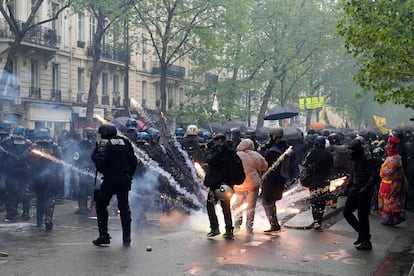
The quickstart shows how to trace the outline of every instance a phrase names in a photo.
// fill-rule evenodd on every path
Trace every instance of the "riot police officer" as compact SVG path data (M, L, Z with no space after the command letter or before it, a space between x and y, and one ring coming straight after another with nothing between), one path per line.
M85 170L90 172L94 170L94 165L91 158L91 155L95 146L96 140L96 131L90 127L85 127L82 134L82 139L78 145L78 152L76 152L74 157L75 161L74 165L78 168ZM85 174L79 173L79 180L77 189L76 196L78 203L78 208L75 212L75 214L82 215L86 215L90 210L88 207L88 197L92 197L93 193L93 181L90 176Z
M136 138L138 130L138 125L136 120L132 118L129 118L125 125L126 127L126 128L124 132L124 135L129 138L132 143L134 143L136 142Z
M0 153L4 171L6 194L5 198L6 202L6 216L5 221L9 221L17 219L18 213L18 204L22 202L23 211L22 218L26 220L30 218L29 214L30 204L29 165L27 157L31 144L30 140L25 139L25 129L21 125L13 129L12 135L0 142Z
M130 142L127 138L117 135L117 130L114 124L105 124L99 127L98 132L102 139L95 148L92 154L92 159L98 171L103 174L103 181L99 189L95 193L96 208L99 232L99 237L92 243L98 246L110 243L110 236L108 233L108 212L107 208L113 195L117 195L118 207L120 213L123 235L123 246L129 246L131 242L130 232L131 230L131 214L128 199L128 194L131 188L132 179L137 165L137 160L132 146Z
M35 131L35 140L32 146L30 154L30 160L32 181L32 185L36 195L36 226L40 228L44 222L46 231L51 231L53 226L53 216L55 204L55 197L63 180L63 169L61 164L57 162L53 162L53 158L62 159L62 154L58 146L51 138L47 129L42 128Z

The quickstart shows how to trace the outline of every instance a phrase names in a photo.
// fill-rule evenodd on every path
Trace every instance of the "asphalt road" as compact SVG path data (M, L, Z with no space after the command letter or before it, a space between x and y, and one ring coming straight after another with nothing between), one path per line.
M243 227L234 240L226 240L219 236L212 239L205 238L208 231L208 218L206 212L200 212L189 215L175 214L165 215L154 212L148 213L149 225L133 228L132 243L129 248L122 247L121 229L119 217L111 215L109 229L112 238L110 246L104 247L93 246L91 241L97 237L97 229L95 215L85 216L73 215L77 203L69 200L62 200L56 206L53 231L49 233L34 227L34 219L27 222L0 222L0 251L6 253L4 257L0 257L0 275L261 275L384 275L408 275L414 256L413 246L414 236L414 213L407 212L407 221L397 227L386 227L379 223L379 215L375 214L370 215L373 250L365 252L356 250L352 243L356 238L356 234L343 218L339 209L326 218L324 225L324 231L308 230L283 227L281 232L275 235L265 235L262 231L268 227L260 202L257 208L254 237L250 240L245 234ZM307 202L287 204L279 208L279 220L284 221L307 209ZM4 217L4 212L0 212L0 218ZM151 247L152 251L147 251L147 247ZM221 210L217 206L219 215Z

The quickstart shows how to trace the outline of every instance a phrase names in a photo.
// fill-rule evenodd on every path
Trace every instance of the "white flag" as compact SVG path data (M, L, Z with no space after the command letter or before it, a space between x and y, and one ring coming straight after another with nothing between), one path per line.
M219 110L219 104L218 99L216 94L214 94L214 96L212 108L213 111L218 112Z

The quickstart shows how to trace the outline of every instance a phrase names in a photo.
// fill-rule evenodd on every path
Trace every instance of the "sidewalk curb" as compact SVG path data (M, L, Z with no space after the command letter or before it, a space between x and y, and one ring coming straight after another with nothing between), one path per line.
M312 229L313 227L313 223L312 214L310 209L307 210L295 215L295 216L288 220L283 224L284 227L292 229L299 229L303 230ZM338 204L336 209L333 209L328 206L325 209L324 215L322 220L323 222L339 214L343 211L346 199L346 197L341 197L343 198L338 198Z

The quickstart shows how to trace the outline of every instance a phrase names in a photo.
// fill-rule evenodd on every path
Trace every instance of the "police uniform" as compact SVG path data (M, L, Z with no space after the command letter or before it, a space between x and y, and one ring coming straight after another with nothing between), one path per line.
M43 223L45 224L46 231L51 231L53 226L53 216L55 204L55 197L63 180L63 168L62 164L53 160L55 157L58 161L62 159L62 154L57 144L52 141L49 137L45 135L41 132L35 139L35 143L32 146L30 154L30 160L32 183L36 196L36 215L37 227L42 227Z
M117 195L118 204L118 208L120 212L123 234L123 245L128 247L131 241L130 235L131 221L131 214L128 199L128 194L131 187L131 183L137 164L137 159L134 153L133 147L128 139L117 135L116 127L111 124L100 126L98 131L103 139L95 148L92 154L92 159L98 171L103 174L103 181L99 189L95 194L96 208L99 232L99 237L92 243L98 246L104 244L110 244L110 237L108 233L108 212L107 208L113 195Z
M0 152L2 165L4 173L5 185L5 190L6 194L5 198L6 204L6 216L5 220L7 221L16 219L18 215L18 204L22 201L23 209L22 219L29 219L30 198L29 191L29 165L27 157L28 152L31 146L31 142L22 136L13 135L0 142Z

